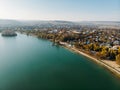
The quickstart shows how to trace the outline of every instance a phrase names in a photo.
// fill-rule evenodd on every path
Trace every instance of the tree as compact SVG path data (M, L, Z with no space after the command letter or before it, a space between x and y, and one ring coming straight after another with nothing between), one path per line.
M102 47L101 56L100 58L102 59L106 59L108 55L108 48L106 47Z
M116 56L116 52L113 50L111 50L109 56L110 54L110 58L111 60L115 60Z
M116 57L116 63L120 65L120 55L119 53Z
M119 46L118 52L120 55L120 48Z
M74 44L76 48L80 48L80 44L77 42Z

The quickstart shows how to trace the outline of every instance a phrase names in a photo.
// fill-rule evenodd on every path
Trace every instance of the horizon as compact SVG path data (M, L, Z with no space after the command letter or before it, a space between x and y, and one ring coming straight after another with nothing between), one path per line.
M1 5L0 12L0 19L4 19L21 20L33 20L51 21L55 20L68 21L120 21L120 4L120 0L0 0L0 7Z
M74 21L70 20L33 20L35 19L31 20L29 20L25 19L27 20L17 19L4 19L6 18L2 19L0 17L0 20L9 20L13 21L11 20L16 21L49 21L47 22L52 21L60 21L73 22L120 22L120 20L117 20L113 21L115 20L111 21L93 21L91 20L92 21L87 20L77 21L72 20Z

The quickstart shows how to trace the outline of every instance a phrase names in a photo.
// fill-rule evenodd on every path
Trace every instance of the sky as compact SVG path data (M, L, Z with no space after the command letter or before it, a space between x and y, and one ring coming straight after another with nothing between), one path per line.
M58 20L75 21L120 21L120 0L0 0L0 19L9 19L26 20Z

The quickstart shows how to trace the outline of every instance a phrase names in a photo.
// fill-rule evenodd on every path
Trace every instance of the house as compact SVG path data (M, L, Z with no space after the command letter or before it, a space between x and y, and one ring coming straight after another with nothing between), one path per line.
M115 45L120 45L120 41L117 40L112 43Z

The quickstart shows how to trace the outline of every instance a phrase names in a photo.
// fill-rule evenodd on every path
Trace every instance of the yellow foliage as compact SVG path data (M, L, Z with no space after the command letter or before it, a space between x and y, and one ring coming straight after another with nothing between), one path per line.
M116 56L116 60L117 64L119 64L120 66L120 54Z

